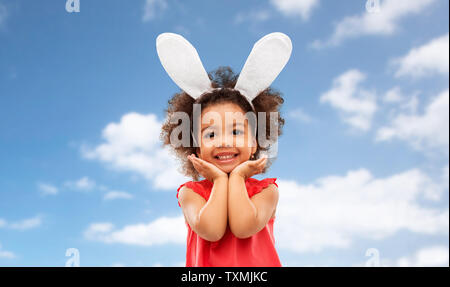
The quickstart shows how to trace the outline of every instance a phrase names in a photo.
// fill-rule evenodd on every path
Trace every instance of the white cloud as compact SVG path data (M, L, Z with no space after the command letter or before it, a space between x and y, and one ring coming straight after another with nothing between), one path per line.
M92 180L85 176L76 181L68 181L63 184L67 187L67 188L79 191L84 191L84 192L93 190L96 186L96 185L95 181Z
M400 107L402 110L409 111L409 113L416 113L418 108L419 102L418 94L413 94L409 99L401 104Z
M146 0L144 8L144 13L142 19L143 22L147 22L154 19L156 15L160 14L169 7L166 0Z
M372 267L448 267L449 261L449 251L448 246L436 245L432 246L423 247L415 252L415 253L408 256L404 256L396 259L386 258L382 250L378 250L377 248L371 248L367 250L372 252L365 254L370 257L366 262L362 262L351 265L354 267L365 267L363 266Z
M386 93L383 98L383 101L387 103L396 103L401 102L404 100L404 96L402 95L401 90L399 87L395 87L386 92Z
M58 188L53 185L44 183L38 183L38 187L40 191L41 195L54 195L58 194L59 191Z
M184 216L177 217L161 217L149 223L143 223L128 225L119 230L115 229L113 224L109 223L94 223L90 225L84 233L86 239L98 241L111 244L112 243L117 243L142 246L148 246L173 243L171 244L186 244L187 232Z
M19 230L26 230L38 227L39 226L43 223L42 222L41 216L37 216L32 218L22 220L18 222L16 222L9 224L9 228Z
M4 250L2 250L2 246L0 242L0 258L4 258L11 259L15 258L16 256L13 252Z
M449 267L449 248L446 246L433 246L418 250L413 256L407 257L403 257L397 260L396 265L403 267Z
M38 227L42 224L42 216L40 215L34 216L36 217L20 220L20 221L8 223L5 219L0 219L0 228L6 228L18 230L22 231Z
M449 71L449 34L447 34L435 39L424 45L416 48L411 49L407 55L391 61L391 65L398 66L398 68L395 74L396 77L407 76L416 77L431 76L435 74L439 74L448 75Z
M130 171L141 175L148 180L153 182L153 186L160 189L172 190L181 184L191 179L187 178L177 171L178 164L173 156L167 149L161 147L162 143L159 137L162 124L154 114L143 115L136 113L128 113L121 117L120 123L110 123L102 130L102 136L105 142L94 148L90 148L83 145L81 148L82 156L89 159L95 159L106 163L113 168L120 171Z
M280 198L276 213L275 236L277 247L295 252L318 252L328 248L349 248L354 241L359 239L382 240L402 230L408 230L415 233L433 235L448 234L449 220L449 208L426 207L419 204L424 200L430 202L439 202L443 197L445 187L440 182L435 182L420 170L413 169L384 178L376 178L366 169L352 170L342 176L337 175L323 177L309 184L303 184L287 180L278 180ZM142 246L151 246L165 244L185 244L187 230L183 216L177 217L160 217L148 223L130 224L118 229L112 223L106 222L93 223L84 231L85 239L111 244L122 244ZM449 170L445 166L442 171ZM446 175L443 171L443 180Z
M123 199L132 199L133 197L134 196L129 193L120 191L110 191L105 194L103 199L106 200Z
M342 74L333 80L333 85L331 89L323 94L320 98L320 103L328 103L340 112L344 122L359 130L366 131L370 129L373 115L377 109L376 98L375 93L364 89L360 87L360 83L366 79L366 75L356 69L352 69Z
M366 168L347 172L345 176L327 176L319 179L309 184L300 184L294 181L284 180L278 180L280 196L276 214L276 222L274 228L276 243L278 247L296 252L318 252L327 248L349 248L355 240L362 239L381 240L393 235L400 230L408 230L415 233L433 235L448 234L449 226L449 212L448 207L444 209L420 206L419 201L426 200L437 201L441 199L444 192L440 183L435 183L426 175L418 169L413 169L384 178L375 178Z
M380 2L380 12L376 13L369 13L365 11L364 3L366 2L361 2L361 8L365 12L359 15L350 16L346 17L337 23L333 34L328 40L324 41L317 40L312 43L312 47L317 48L322 48L328 46L335 46L341 44L345 39L358 37L365 35L392 35L398 30L398 26L401 19L409 15L418 14L423 11L432 4L436 0L386 0Z
M319 0L271 0L270 3L274 6L283 14L287 16L299 16L305 21L309 19L312 11L315 8L319 5Z
M415 113L405 114L401 113L394 118L389 125L378 129L376 137L376 141L386 141L394 139L398 139L406 141L414 148L418 150L431 149L437 148L448 152L449 142L449 89L442 92L429 103L422 115Z
M419 103L419 97L420 91L414 91L411 95L407 96L403 94L400 87L396 86L385 93L385 94L382 98L383 103L389 105L390 109L388 117L392 118L396 116L399 112L400 109L403 112L416 113L418 109Z
M449 164L442 169L442 185L444 189L449 189Z

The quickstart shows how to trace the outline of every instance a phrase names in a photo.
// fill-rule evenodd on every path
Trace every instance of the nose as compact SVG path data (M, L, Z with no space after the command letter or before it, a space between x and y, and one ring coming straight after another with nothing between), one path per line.
M222 135L221 137L220 144L221 142L221 147L232 147L233 145L233 140L234 140L232 136L231 136L227 133L224 134L226 135Z

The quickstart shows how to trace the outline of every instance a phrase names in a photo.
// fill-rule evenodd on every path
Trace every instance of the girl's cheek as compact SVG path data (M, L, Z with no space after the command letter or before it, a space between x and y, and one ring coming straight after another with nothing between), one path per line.
M216 142L217 141L213 140L204 139L202 142L202 149L205 151L207 151L214 148L216 144Z

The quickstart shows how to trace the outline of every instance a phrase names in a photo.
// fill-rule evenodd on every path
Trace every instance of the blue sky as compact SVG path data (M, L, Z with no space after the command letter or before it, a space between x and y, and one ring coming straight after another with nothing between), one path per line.
M399 266L448 266L449 218L448 178L449 174L449 39L449 2L442 0L380 0L379 11L367 10L365 0L332 1L318 0L212 1L137 0L133 1L80 1L80 12L67 13L64 1L0 0L0 266L66 266L68 248L78 249L81 266L184 266L186 242L184 222L175 197L177 186L187 180L176 171L176 162L160 145L158 137L167 101L179 89L166 74L157 57L155 41L160 32L180 33L195 46L207 71L226 65L239 74L255 42L270 32L283 32L291 38L293 45L291 59L271 86L283 92L285 103L281 110L287 122L279 142L278 157L268 173L256 178L277 177L280 193L275 230L276 245L283 266L363 266L367 264Z

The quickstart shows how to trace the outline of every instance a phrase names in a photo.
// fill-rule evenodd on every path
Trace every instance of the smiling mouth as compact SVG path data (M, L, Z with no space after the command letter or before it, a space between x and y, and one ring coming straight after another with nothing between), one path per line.
M233 161L237 158L238 154L236 153L234 154L228 154L218 155L214 157L219 163L228 163Z

